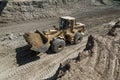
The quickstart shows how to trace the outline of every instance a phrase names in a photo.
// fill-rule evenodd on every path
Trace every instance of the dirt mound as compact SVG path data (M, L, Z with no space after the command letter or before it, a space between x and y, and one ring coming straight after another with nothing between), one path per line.
M94 46L92 50L93 50L92 56L90 56L91 54L90 52L86 51L81 52L78 56L77 58L67 61L65 64L61 65L60 66L58 70L55 75L51 78L49 79L66 80L120 80L120 53L119 55L120 51L120 28L117 28L116 31L117 35L113 37L113 36L104 35L102 36L94 36Z
M117 22L116 22L112 25L110 26L113 27L109 30L108 35L112 36L116 36L117 34L116 30L117 32L117 28L120 28L120 19L118 19Z

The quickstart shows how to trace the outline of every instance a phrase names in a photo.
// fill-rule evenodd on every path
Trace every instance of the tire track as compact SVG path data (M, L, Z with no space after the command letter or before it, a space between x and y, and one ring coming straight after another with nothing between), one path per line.
M13 68L4 72L1 74L0 73L0 77L2 80L6 79L10 79L11 77L11 79L16 75L24 74L25 73L29 72L30 69L31 71L33 65L34 67L34 71L40 70L39 71L41 74L38 75L43 75L43 76L39 78L45 77L44 76L44 74L40 72L44 72L48 67L49 69L49 65L55 64L56 66L56 63L60 63L62 59L64 62L67 58L68 59L69 56L73 53L74 53L74 51L75 51L81 47L84 47L85 45L85 41L88 40L86 38L88 37L84 38L85 39L87 40L83 40L84 42L83 41L84 44L80 43L82 44L74 45L70 46L61 52L56 55L50 57L48 58L47 56L47 60L43 60L43 62L42 62L39 60L35 62L32 62L28 64L21 66L17 68ZM74 50L72 50L72 51L68 52L69 50L69 48ZM65 53L67 54L64 54ZM54 60L56 61L53 61ZM8 75L5 75L6 74Z
M18 65L14 63L16 63L16 57L13 57L15 56L14 52L13 54L8 55L1 59L0 60L0 66L1 64L0 68L0 72L1 74L4 70L4 72L11 69L12 68L16 68L17 66ZM53 21L46 22L49 24L46 25L46 24L42 26L46 26L48 27L35 27L41 30L43 30L47 28L50 28L51 25L50 24L55 23L54 19ZM7 30L9 30L8 28ZM19 30L18 28L17 30ZM5 32L7 32L6 30ZM52 22L53 23L51 23L51 22ZM3 28L4 30L4 27ZM14 56L13 55L14 53ZM10 65L10 63L11 63L11 64ZM8 64L9 64L9 65L8 66ZM14 65L13 66L13 64L14 64Z
M54 61L50 64L50 66L53 66L53 67L50 67L57 70L56 68L58 68L59 66L56 67L56 68L53 68L54 66L59 65L61 63L67 60L67 59L69 59L69 58L73 58L73 57L76 54L77 55L79 53L80 50L78 50L79 47L76 50L72 51L69 52L69 54L63 56L59 56L58 59ZM47 77L39 77L36 79L34 80L45 79L51 77L51 76L48 77L48 76ZM44 72L47 68L50 68L49 66L43 69L42 71L39 71L44 73ZM54 71L51 71L54 72ZM71 56L73 56L71 57ZM85 44L84 44L85 45ZM79 46L80 46L80 45ZM82 46L83 47L83 46ZM83 49L82 50L83 50ZM50 70L50 69L49 69ZM54 73L55 74L55 73ZM53 75L53 74L52 74Z

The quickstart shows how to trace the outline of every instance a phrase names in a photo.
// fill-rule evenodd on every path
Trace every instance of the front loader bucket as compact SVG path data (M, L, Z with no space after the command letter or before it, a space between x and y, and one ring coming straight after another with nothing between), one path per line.
M47 43L46 45L44 41L46 40L43 40L43 37L44 35L38 33L34 33L30 32L29 33L25 33L24 36L24 37L26 41L29 45L31 48L31 50L38 52L43 52L47 51L49 47L48 48ZM42 35L42 36L41 37L41 35Z

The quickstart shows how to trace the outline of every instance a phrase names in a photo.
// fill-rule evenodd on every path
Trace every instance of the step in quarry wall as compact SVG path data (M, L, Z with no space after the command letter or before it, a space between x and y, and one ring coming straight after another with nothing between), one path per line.
M0 23L14 22L25 21L29 20L38 19L49 17L54 17L62 15L68 15L74 12L75 11L82 9L80 8L85 8L85 6L89 6L87 5L93 3L98 4L96 3L102 4L101 2L105 3L105 4L110 1L110 0L104 0L104 1L105 2L99 0L0 0ZM106 1L107 1L106 3L105 1Z
M24 20L22 21L27 20L38 19L46 17L54 17L58 15L69 14L71 13L70 9L73 8L74 8L75 4L78 4L76 3L80 1L78 0L8 0L8 1L6 0L4 1L0 1L0 20L1 24L3 21L3 23L7 21L19 21Z

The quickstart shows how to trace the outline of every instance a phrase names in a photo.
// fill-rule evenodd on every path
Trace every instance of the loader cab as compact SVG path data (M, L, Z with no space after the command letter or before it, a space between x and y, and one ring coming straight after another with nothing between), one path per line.
M68 29L73 30L73 28L75 24L75 18L73 17L67 16L63 16L65 17L60 17L60 30L64 30Z

